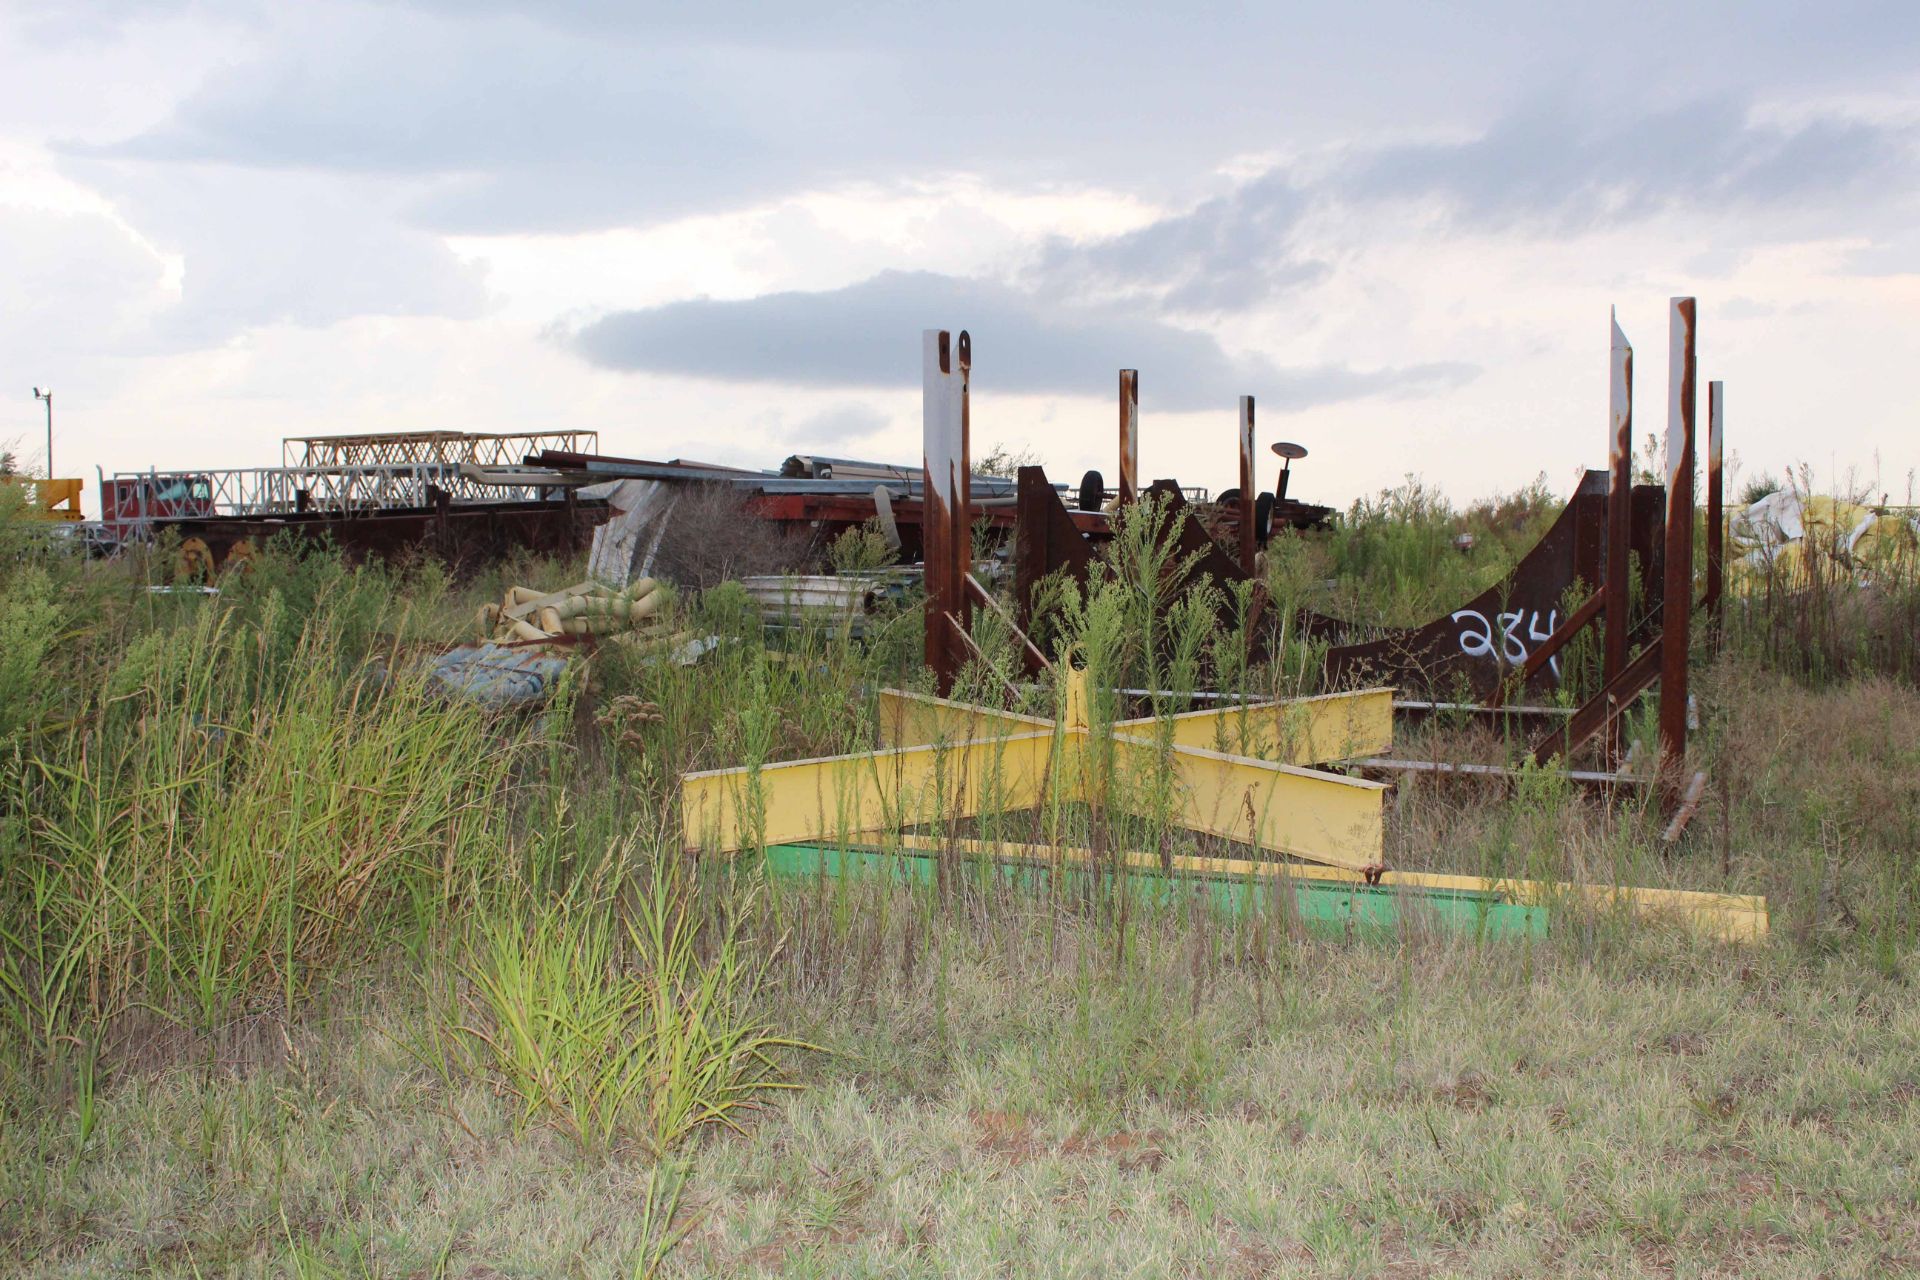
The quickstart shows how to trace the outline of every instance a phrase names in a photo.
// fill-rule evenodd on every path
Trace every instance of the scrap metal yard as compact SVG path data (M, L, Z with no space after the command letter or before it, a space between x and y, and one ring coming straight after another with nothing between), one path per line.
M966 9L349 4L45 5L0 6L0 364L15 379L0 400L0 1276L63 1278L1326 1277L1884 1277L1920 1271L1920 467L1904 373L1917 355L1920 18L1871 2L1576 10L1504 4Z

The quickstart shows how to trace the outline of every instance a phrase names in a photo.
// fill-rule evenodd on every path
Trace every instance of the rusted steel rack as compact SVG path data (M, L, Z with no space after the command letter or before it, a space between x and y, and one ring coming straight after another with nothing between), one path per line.
M1631 483L1632 351L1618 325L1610 320L1610 467L1586 473L1549 531L1499 583L1421 627L1381 630L1305 610L1285 621L1294 631L1331 641L1325 672L1331 687L1380 683L1439 695L1464 689L1492 709L1517 692L1549 697L1561 684L1561 655L1569 642L1591 626L1604 624L1603 689L1585 705L1574 709L1534 745L1537 760L1567 759L1598 737L1608 769L1619 759L1621 714L1637 697L1658 686L1661 758L1669 773L1685 756L1690 621L1694 606L1695 300L1676 297L1671 306L1666 485ZM1185 581L1168 585L1177 593L1204 579L1219 583L1253 580L1256 604L1264 602L1257 551L1261 520L1249 507L1255 441L1253 398L1241 397L1236 433L1242 484L1231 500L1226 542L1202 523L1173 482L1138 485L1138 374L1124 369L1120 377L1119 445L1122 505L1147 492L1165 495L1170 563L1185 566ZM1043 471L1035 466L1020 473L1014 576L1019 623L1027 625L1037 584L1054 572L1084 582L1095 553ZM1723 438L1724 390L1717 381L1710 386L1704 606L1712 636L1724 582ZM1282 444L1274 450L1289 459L1299 447ZM1275 497L1284 497L1287 475L1282 471ZM1641 583L1637 604L1629 588L1636 575Z
M598 433L589 429L526 433L482 433L451 431L430 431L290 437L283 439L283 466L293 468L387 466L428 463L452 464L467 463L487 467L520 465L529 455L549 449L591 453L598 449Z

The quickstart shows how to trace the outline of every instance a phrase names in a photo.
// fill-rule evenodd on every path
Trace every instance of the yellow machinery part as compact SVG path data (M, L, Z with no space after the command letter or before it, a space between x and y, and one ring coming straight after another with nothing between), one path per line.
M739 850L760 843L788 842L1035 807L1040 802L1054 735L1051 731L950 745L911 747L859 756L834 757L682 775L682 821L687 848L719 852Z
M174 577L176 581L191 582L204 582L213 578L216 568L215 559L207 543L197 536L183 539L175 558Z

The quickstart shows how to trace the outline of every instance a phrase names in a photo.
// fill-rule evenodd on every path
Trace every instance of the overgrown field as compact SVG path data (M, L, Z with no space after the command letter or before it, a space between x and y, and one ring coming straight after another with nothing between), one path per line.
M1705 805L1676 847L1646 801L1607 804L1542 772L1511 788L1405 783L1389 803L1389 865L1767 894L1774 918L1768 945L1728 948L1640 919L1559 911L1546 938L1499 942L1411 923L1386 936L1330 937L1289 918L960 881L938 888L768 880L746 859L687 858L674 800L681 771L867 748L880 687L920 685L918 615L769 635L737 589L682 596L674 625L721 642L691 667L607 641L539 712L486 712L427 693L418 656L469 636L474 607L507 584L577 581L577 564L518 563L460 583L431 563L385 570L275 547L213 595L165 591L145 561L80 562L0 517L0 1270L21 1275L305 1276L762 1275L1893 1275L1920 1267L1920 996L1910 983L1920 925L1920 703L1907 650L1878 636L1920 598L1911 575L1862 587L1833 575L1735 604L1720 653L1697 653ZM1338 535L1275 549L1274 595L1387 623L1413 621L1499 577L1549 514L1539 494L1458 515L1416 489L1355 511ZM1151 537L1121 538L1110 581L1083 603L1063 598L1046 634L1087 664L1093 684L1164 690L1141 711L1174 712L1198 686L1272 695L1315 691L1316 650L1289 635L1257 666L1220 610L1158 599ZM964 696L1049 715L1058 691L1016 673L1010 636L983 612ZM1501 761L1519 747L1472 723L1410 728L1406 751ZM1068 814L1075 837L1168 847L1149 777L1132 818Z

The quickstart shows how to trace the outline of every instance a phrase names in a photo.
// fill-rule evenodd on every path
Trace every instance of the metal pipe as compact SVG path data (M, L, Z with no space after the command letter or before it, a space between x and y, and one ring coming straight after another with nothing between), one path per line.
M1138 432L1138 374L1136 370L1123 369L1119 371L1119 448L1118 503L1125 504L1134 501L1137 495L1139 467Z
M1665 581L1659 715L1659 735L1663 764L1676 765L1685 758L1688 725L1688 668L1692 593L1697 342L1695 298L1673 298L1671 303L1670 326L1668 427L1666 444L1667 502L1664 560Z

